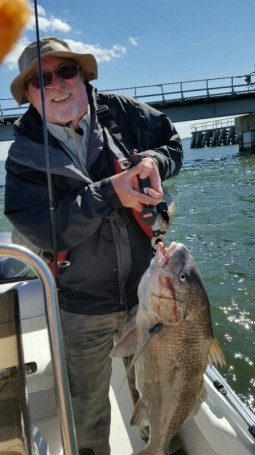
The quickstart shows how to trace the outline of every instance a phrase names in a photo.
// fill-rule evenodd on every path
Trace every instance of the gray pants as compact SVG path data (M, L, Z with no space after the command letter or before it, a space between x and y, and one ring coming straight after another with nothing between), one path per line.
M103 315L81 315L71 313L61 310L63 337L66 353L66 357L70 386L77 439L79 449L86 448L93 449L95 455L110 455L109 439L111 418L111 410L109 398L109 391L112 368L112 363L109 354L113 347L114 341L122 335L124 325L132 318L125 312L120 312ZM134 386L134 371L127 376L134 403L137 399L137 392ZM127 358L123 361L126 367L131 360Z

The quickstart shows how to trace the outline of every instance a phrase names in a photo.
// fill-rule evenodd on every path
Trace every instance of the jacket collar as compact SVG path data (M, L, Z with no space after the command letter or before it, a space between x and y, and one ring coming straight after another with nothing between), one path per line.
M26 113L22 116L14 127L15 135L15 140L9 150L9 157L20 164L46 172L46 164L43 129L42 120L40 115L34 107L30 105ZM80 170L76 168L70 158L57 139L57 138L48 132L51 173L62 175L90 182L89 178L84 175ZM98 158L103 146L103 141L98 141L98 137L102 134L102 130L97 121L95 113L97 104L95 94L95 89L88 83L86 84L91 110L91 130L89 147L92 151L88 158L88 167L92 166L94 161Z

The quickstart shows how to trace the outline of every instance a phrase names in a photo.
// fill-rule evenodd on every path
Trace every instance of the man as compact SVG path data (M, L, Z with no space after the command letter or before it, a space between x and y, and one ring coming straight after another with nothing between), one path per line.
M172 123L165 115L131 98L108 93L98 93L89 82L97 77L97 66L95 58L89 54L79 54L72 52L65 42L53 37L40 39L45 106L54 202L54 214L56 222L56 242L58 251L68 250L69 267L63 268L58 277L60 308L75 423L79 450L81 455L109 455L110 408L109 397L109 386L111 374L111 360L109 356L115 338L120 336L124 326L135 312L137 304L137 287L141 276L150 262L152 251L150 239L136 220L145 205L157 206L162 200L163 194L161 181L177 174L182 166L182 149L180 139ZM19 60L20 73L11 84L12 94L19 104L29 101L30 106L15 128L15 141L11 146L6 164L6 189L5 214L22 235L44 252L52 253L51 231L42 116L42 105L36 43L31 43L22 53ZM149 178L150 187L146 192L140 191L138 181ZM131 163L131 167L121 171L122 161ZM138 153L141 158L141 162L134 161Z

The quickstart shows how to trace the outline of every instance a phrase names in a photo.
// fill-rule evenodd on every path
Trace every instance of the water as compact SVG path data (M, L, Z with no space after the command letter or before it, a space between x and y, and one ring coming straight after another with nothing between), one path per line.
M168 234L168 239L183 242L190 250L198 264L210 299L214 334L221 343L228 365L220 370L231 386L251 409L255 411L255 370L254 366L255 352L255 283L254 279L255 259L255 155L239 156L238 146L231 146L190 150L190 140L186 138L183 142L185 157L183 169L179 175L169 181L167 186L173 197L177 212ZM4 162L0 160L0 231L10 230L11 226L3 215L4 173ZM0 159L5 159L1 154Z
M214 333L220 342L227 360L227 366L221 369L222 374L233 388L248 405L255 411L255 370L254 366L255 352L255 284L254 280L255 260L255 155L239 156L238 146L196 149L189 150L189 140L184 140L185 161L184 167L179 176L169 181L168 186L176 205L177 213L169 233L169 239L183 242L190 250L197 262L205 283L211 305Z

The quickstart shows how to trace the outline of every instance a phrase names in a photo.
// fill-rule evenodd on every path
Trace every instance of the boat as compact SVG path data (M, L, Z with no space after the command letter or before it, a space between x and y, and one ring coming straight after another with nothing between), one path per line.
M61 334L56 285L53 276L45 262L28 248L12 244L7 233L0 238L0 435L0 454L33 455L78 455ZM178 434L171 444L169 454L176 455L255 455L255 415L238 396L215 367L207 367L204 376L207 392L207 397L196 416L184 422ZM146 444L140 439L138 428L130 425L132 407L121 359L114 359L110 394L112 410L112 416L110 442L112 455L129 455L138 453Z

